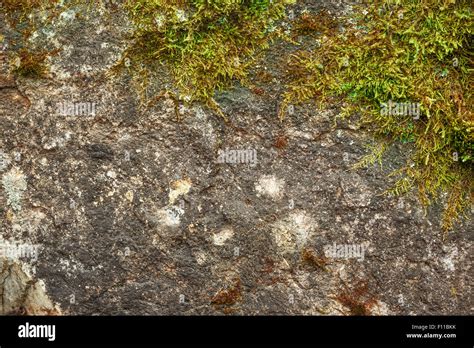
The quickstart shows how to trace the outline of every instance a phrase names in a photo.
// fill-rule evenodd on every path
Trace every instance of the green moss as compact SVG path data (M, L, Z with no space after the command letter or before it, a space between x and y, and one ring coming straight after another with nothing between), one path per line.
M410 143L414 146L413 154L405 166L393 174L399 176L399 180L390 193L400 194L417 186L421 201L426 205L446 191L449 196L443 220L443 228L450 229L463 210L474 198L473 166L474 144L473 139L474 121L471 107L473 99L469 84L473 81L472 49L473 15L470 1L416 0L385 0L360 8L342 33L336 27L323 29L315 25L322 47L313 51L300 51L291 57L289 64L292 81L288 86L281 110L286 110L285 105L314 99L323 104L335 97L345 98L344 115L362 114L362 122L387 144L395 142ZM392 101L401 105L420 106L419 113L408 112L410 108L387 109L387 104ZM363 159L366 163L378 160L382 154L379 147L376 152ZM310 30L314 22L307 18L299 29Z
M425 206L445 192L449 194L442 225L448 230L474 197L473 166L474 154L471 80L473 68L472 46L473 14L469 1L425 0L384 0L362 7L347 22L345 31L339 31L338 21L324 13L316 15L304 13L294 27L294 35L306 35L308 40L319 40L319 48L308 51L302 50L292 55L288 67L290 81L279 113L282 119L287 105L315 99L324 105L335 97L346 100L342 115L362 114L362 122L383 142L359 163L365 165L381 160L384 150L393 142L409 143L415 149L407 164L392 174L400 177L389 193L400 194L416 187ZM134 26L131 42L119 66L128 68L133 75L145 100L167 95L176 101L203 101L223 115L213 98L216 92L229 87L235 81L246 83L249 67L277 33L275 22L284 16L285 6L295 0L126 0L123 5ZM85 2L92 6L91 0L73 0L60 3L56 0L0 0L0 6L12 26L22 33L22 42L13 45L15 73L23 76L42 77L47 73L46 59L51 53L28 46L29 39L38 26L39 11L47 9L49 20L70 5ZM164 66L174 79L174 88L165 87L160 93L149 92L149 81ZM419 112L380 112L392 102L419 106ZM275 146L284 148L285 142L281 139Z
M227 87L235 80L245 81L248 68L258 50L266 47L275 21L284 15L285 4L293 0L191 0L187 1L173 0L139 0L126 2L125 6L135 26L133 45L127 50L125 59L129 60L132 70L141 70L146 78L150 75L148 70L158 63L165 63L172 73L177 89L178 99L190 102L197 100L205 102L212 106L217 106L213 100L214 93ZM145 71L136 67L144 67Z

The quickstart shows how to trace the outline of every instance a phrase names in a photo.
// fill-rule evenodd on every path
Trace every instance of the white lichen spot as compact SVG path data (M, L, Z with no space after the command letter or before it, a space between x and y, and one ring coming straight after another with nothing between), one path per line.
M159 219L160 223L166 226L171 227L178 226L180 223L180 217L184 214L184 210L179 207L174 206L172 207L167 207L159 210L157 214Z
M207 257L205 253L201 251L198 251L198 252L194 254L194 256L198 265L203 265L207 261Z
M7 202L14 210L19 211L21 208L21 200L24 192L27 188L26 176L17 168L13 167L10 171L4 174L2 178L2 184L5 191L7 195Z
M171 186L169 194L169 203L170 205L174 204L177 198L182 195L186 195L189 191L192 185L191 181L188 179L183 179L181 180L177 180L171 183Z
M110 178L115 179L117 176L116 172L112 170L108 170L110 171L107 171L106 175Z
M214 244L220 246L224 245L227 240L233 237L234 233L232 229L231 228L227 228L217 233L213 234L212 239Z
M283 195L284 179L279 179L272 175L263 175L258 181L255 185L255 187L258 196L262 195L266 195L272 198L279 198Z
M74 20L76 17L76 12L73 10L69 10L62 12L59 17L60 20L65 22L69 22Z
M0 171L2 171L6 170L8 166L11 162L9 155L0 150Z
M316 229L317 225L315 221L303 211L297 211L291 213L288 217L275 223L272 230L273 232L275 242L282 254L291 253L304 248L315 229Z
M53 138L46 142L43 146L44 149L49 150L59 147L61 148L65 146L68 141L72 139L71 138L72 133L71 132L67 132L62 136L60 136Z
M441 259L441 263L442 263L444 269L448 271L455 271L455 259L456 259L458 255L458 250L456 246L449 248L449 251L447 255Z
M78 273L82 273L86 271L84 264L82 263L78 260L61 258L59 261L59 266L62 271L70 277L71 277Z

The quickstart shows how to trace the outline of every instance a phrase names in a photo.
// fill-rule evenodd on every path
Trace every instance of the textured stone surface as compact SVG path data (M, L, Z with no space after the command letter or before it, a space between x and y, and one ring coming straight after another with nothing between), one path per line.
M0 237L12 243L28 243L42 246L37 261L24 258L2 263L0 313L14 312L25 306L27 313L106 314L348 314L351 310L340 301L341 294L352 294L374 314L472 314L472 220L466 220L448 235L439 228L441 206L430 207L425 214L414 194L394 198L381 195L394 181L386 175L401 163L410 150L406 144L390 150L382 167L354 170L350 168L365 152L371 137L353 125L333 126L339 105L320 111L315 105L295 106L293 113L280 123L276 115L283 90L285 54L295 48L277 41L255 67L252 82L264 92L259 94L239 85L215 98L231 121L227 124L205 106L180 106L181 120L176 120L174 101L164 98L148 110L142 107L129 76L109 77L106 73L126 46L127 21L119 11L109 14L100 5L93 14L77 19L69 12L35 38L38 45L62 49L60 54L50 59L51 75L47 80L15 79L7 73L5 53L0 58L0 148L6 161L1 177L14 170L25 177L26 187L21 194L21 209L12 209L7 188L0 189ZM324 246L334 244L367 244L364 260L324 258ZM254 165L217 163L218 149L256 149L258 162ZM96 102L96 116L67 117L56 114L58 102ZM351 9L348 4L324 1L305 4L313 11L325 7L338 14ZM266 82L258 80L258 71L264 71L272 77ZM157 86L169 86L172 81L161 75ZM0 16L0 27L5 28L4 36L13 35ZM26 290L31 283L35 291Z

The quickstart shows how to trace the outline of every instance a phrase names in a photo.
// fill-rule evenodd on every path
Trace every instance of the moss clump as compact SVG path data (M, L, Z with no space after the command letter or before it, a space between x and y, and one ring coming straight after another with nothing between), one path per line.
M248 65L252 61L257 50L266 47L275 21L283 16L285 5L295 0L191 0L187 1L175 0L135 0L126 2L125 6L135 26L133 44L125 54L131 65L151 68L158 62L164 62L173 75L179 94L179 99L190 102L196 100L203 101L215 106L213 99L215 91L228 87L234 79L243 81L246 77Z
M34 52L36 51L30 51L26 49L21 49L18 53L16 58L14 61L14 65L13 71L16 75L29 78L44 78L49 70L46 64L46 60L51 53L47 51Z
M359 9L356 15L350 18L343 32L334 27L325 29L309 18L305 18L296 29L301 31L316 30L321 44L319 48L311 51L301 50L290 58L289 65L292 78L284 98L282 111L288 104L316 99L323 104L336 96L345 99L344 116L356 112L362 114L362 122L384 140L385 145L398 141L413 143L414 151L406 165L393 174L399 175L397 184L390 192L400 194L416 186L422 202L426 205L446 191L449 195L442 226L448 230L474 196L473 166L474 146L473 138L474 122L471 106L473 101L472 92L469 85L473 79L472 39L473 27L473 13L470 1L418 0L387 0L375 2ZM363 161L372 162L381 157L379 149Z

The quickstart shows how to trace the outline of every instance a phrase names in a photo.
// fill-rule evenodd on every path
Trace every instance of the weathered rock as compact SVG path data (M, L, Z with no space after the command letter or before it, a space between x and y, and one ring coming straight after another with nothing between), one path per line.
M36 37L37 44L63 49L59 55L51 58L51 78L46 80L14 79L4 71L0 77L0 148L7 158L1 176L16 168L25 175L26 189L22 191L20 209L12 208L7 191L0 189L0 237L43 246L37 260L19 259L13 263L2 260L1 289L4 299L0 312L9 313L23 307L33 314L53 310L68 314L346 314L352 310L338 300L340 294L354 292L361 282L367 284L366 293L356 301L370 304L369 312L376 314L472 314L471 261L473 222L468 219L456 226L456 232L445 234L440 227L440 207L435 205L424 212L414 194L394 198L381 195L394 181L386 175L400 164L410 150L407 144L389 151L383 166L354 171L350 167L363 155L370 136L350 125L332 127L338 106L322 111L314 105L295 106L282 123L276 118L285 77L283 56L293 49L287 43L275 42L256 71L264 66L273 79L263 83L253 73L254 82L265 91L259 95L240 85L215 97L231 122L227 123L204 106L180 106L181 121L176 121L174 101L164 98L148 109L143 108L128 75L108 79L105 74L119 57L126 43L127 21L119 11L102 18L100 8L80 20L69 13ZM362 260L325 257L324 246L335 244L368 245ZM59 102L88 102L97 104L96 115L63 116L56 113ZM256 150L257 163L218 163L218 150ZM344 1L337 7L330 1L312 2L311 9L351 10ZM170 86L172 81L161 75L161 86ZM22 267L32 268L31 278L21 271ZM45 284L46 294L42 290L39 279Z

